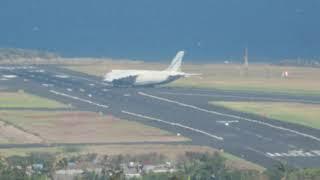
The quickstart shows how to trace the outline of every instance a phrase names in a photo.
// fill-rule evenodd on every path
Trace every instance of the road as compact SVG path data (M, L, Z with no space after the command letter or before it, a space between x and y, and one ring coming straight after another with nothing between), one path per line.
M109 113L121 118L136 121L176 133L192 139L192 144L208 146L226 151L230 153L266 167L272 166L278 161L285 161L296 168L309 167L320 167L320 131L299 125L278 121L255 115L230 110L217 106L209 105L207 101L260 101L293 102L316 104L320 104L320 97L304 96L296 96L281 94L271 94L214 90L208 90L181 88L114 88L102 82L100 78L81 73L68 70L54 66L0 66L0 87L12 90L22 89L27 92L59 101L73 106L81 110Z

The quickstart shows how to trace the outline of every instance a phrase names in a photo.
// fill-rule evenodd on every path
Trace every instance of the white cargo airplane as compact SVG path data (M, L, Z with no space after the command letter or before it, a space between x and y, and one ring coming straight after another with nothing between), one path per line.
M194 75L199 75L197 74L192 74L181 72L180 68L184 54L184 51L179 51L175 57L172 61L170 65L167 69L161 71L153 70L113 70L105 75L104 80L105 81L112 84L113 86L118 87L123 87L144 86L152 86L164 84L169 83L183 77L188 77Z

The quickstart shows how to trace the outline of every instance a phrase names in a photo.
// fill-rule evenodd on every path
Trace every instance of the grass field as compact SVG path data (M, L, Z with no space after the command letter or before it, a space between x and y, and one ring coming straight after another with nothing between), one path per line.
M320 83L316 83L320 74L320 68L298 67L292 67L278 66L263 64L254 64L249 66L247 71L242 65L232 64L187 64L182 66L183 71L193 73L200 73L203 75L178 80L168 85L171 86L190 87L228 90L247 91L269 92L310 95L320 95ZM105 73L113 69L149 69L160 70L165 69L167 65L156 63L144 63L140 61L135 62L133 61L120 62L112 61L96 61L92 62L80 61L77 63L69 64L64 67L74 70L102 77ZM285 71L289 72L289 78L282 78L281 75Z
M182 79L173 83L172 86L185 86L203 88L213 88L227 90L249 91L268 92L296 94L309 95L320 95L320 84L315 83L320 75L320 68L294 67L274 66L265 64L255 65L251 65L247 72L244 67L240 65L230 65L218 64L216 65L188 65L185 67L186 71L194 72L198 71L204 75L200 77L195 77ZM285 71L289 72L289 78L282 78L281 75Z
M160 142L164 143L169 142L181 142L190 140L183 137L175 135L165 131L133 122L118 119L111 116L102 116L96 113L86 112L72 112L16 111L0 110L0 120L5 120L0 122L0 143L16 143L20 144L29 143L80 143L113 142L119 143L124 142ZM102 155L115 155L124 154L136 155L152 153L163 154L173 161L186 152L213 152L218 150L208 147L188 145L152 144L126 145L120 145L87 145L79 147L76 152L72 152L66 153L64 147L32 148L20 148L0 149L0 156L10 156L17 155L24 156L30 153L42 152L72 154L74 153L79 154L96 153ZM260 166L240 158L238 158L226 153L221 154L228 159L226 162L228 167L236 169L251 169L261 171L265 170ZM8 122L8 124L3 123Z
M210 103L228 108L239 111L255 114L278 120L294 123L310 127L320 129L320 105L305 104L295 103L273 102L210 102Z
M21 92L0 92L0 108L60 108L67 107L67 106L56 101L43 98L25 93Z
M55 112L23 111L10 111L2 110L0 113L1 120L11 124L25 131L40 137L47 143L110 143L133 142L172 142L187 141L188 139L171 133L135 122L119 119L109 115L99 115L98 113L88 112L64 112L59 111Z

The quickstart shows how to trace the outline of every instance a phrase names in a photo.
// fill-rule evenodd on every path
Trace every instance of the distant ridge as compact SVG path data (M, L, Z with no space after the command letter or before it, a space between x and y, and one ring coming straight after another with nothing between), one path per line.
M55 53L45 51L35 50L26 49L14 48L0 48L0 61L4 60L8 60L25 59L55 59L59 58L59 55Z

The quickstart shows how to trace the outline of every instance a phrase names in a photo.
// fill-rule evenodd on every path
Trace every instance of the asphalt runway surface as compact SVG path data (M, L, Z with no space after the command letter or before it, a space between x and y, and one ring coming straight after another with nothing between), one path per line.
M278 121L260 116L239 112L208 104L209 101L261 101L284 102L294 102L314 104L320 104L320 97L304 96L295 96L283 94L273 94L211 90L180 88L114 88L102 82L101 78L60 68L56 66L0 66L0 83L2 90L17 90L22 89L27 92L69 104L81 110L101 112L122 118L139 122L166 130L192 139L192 144L208 146L225 151L266 167L270 167L279 161L285 161L290 165L298 168L307 167L320 167L320 130L310 128L295 124Z

